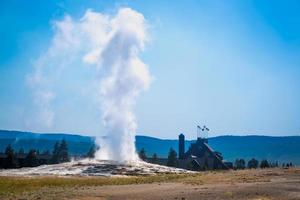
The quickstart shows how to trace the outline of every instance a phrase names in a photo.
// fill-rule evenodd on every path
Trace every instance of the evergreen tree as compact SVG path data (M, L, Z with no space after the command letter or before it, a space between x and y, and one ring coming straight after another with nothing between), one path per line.
M238 169L245 169L245 160L243 159L236 159L235 164L235 168Z
M94 144L93 147L92 145L87 153L87 157L90 158L94 158L95 156L96 149Z
M142 148L139 153L140 160L141 159L144 161L147 159L146 152L144 148Z
M60 147L59 142L56 142L54 146L54 148L52 154L52 159L51 160L52 164L58 164L59 162L59 153Z
M249 160L247 165L249 169L255 168L254 169L258 168L259 163L258 160L257 160L253 158L250 160Z
M6 156L4 163L4 168L15 168L19 165L17 165L17 160L16 156L14 152L14 150L10 144L6 147L6 148L5 152Z
M157 164L158 162L158 158L156 153L155 152L152 156L151 161L152 163Z
M288 169L290 167L289 163L287 163L286 166Z
M35 167L39 165L39 162L37 156L37 151L33 149L31 149L28 153L25 159L26 166L31 167Z
M69 157L68 150L68 146L66 140L63 139L61 142L62 143L57 142L55 143L54 148L52 154L52 158L51 160L53 164L55 164L64 162L68 162L70 160Z
M169 166L176 167L177 165L177 155L176 151L172 148L170 148L168 156L167 165Z
M68 153L68 146L66 140L63 139L61 142L59 149L59 160L60 164L62 162L66 162L70 161Z
M270 166L270 165L268 161L264 159L265 160L262 160L260 164L260 168L269 168Z

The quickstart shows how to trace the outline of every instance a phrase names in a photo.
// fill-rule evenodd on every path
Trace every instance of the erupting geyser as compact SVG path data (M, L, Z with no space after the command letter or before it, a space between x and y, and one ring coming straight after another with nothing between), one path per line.
M106 131L106 136L104 140L99 140L100 149L96 154L96 159L103 159L114 160L123 162L137 160L137 157L134 142L135 138L136 124L135 116L132 110L139 93L149 87L151 80L147 65L144 64L139 57L139 53L144 49L145 42L147 41L147 27L143 14L129 8L120 8L114 16L87 10L83 17L78 20L74 20L71 16L66 16L63 20L54 22L55 35L47 52L42 55L35 63L35 70L33 74L29 75L29 82L33 90L35 99L39 104L40 111L43 115L42 121L46 121L48 126L51 126L55 113L51 109L51 102L60 97L53 86L51 88L50 74L57 79L51 82L60 81L58 77L68 68L68 74L73 68L78 67L78 58L80 58L80 64L81 70L91 70L84 65L91 65L96 67L98 73L97 77L99 94L101 104L103 124ZM45 94L51 94L51 98L45 98Z
M128 8L119 10L117 16L110 21L112 28L108 34L109 39L104 48L99 51L98 58L104 66L108 68L108 75L101 81L101 91L103 115L103 120L108 136L106 140L100 143L101 148L96 154L97 158L117 160L120 161L131 161L137 159L134 142L135 138L136 125L135 118L132 108L138 95L142 90L147 89L150 83L150 75L146 65L139 59L138 55L139 51L143 49L146 38L146 29L144 17L139 13Z

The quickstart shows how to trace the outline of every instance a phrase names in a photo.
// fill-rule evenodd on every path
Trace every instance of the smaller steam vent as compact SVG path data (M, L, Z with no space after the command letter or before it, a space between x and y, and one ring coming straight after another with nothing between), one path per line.
M201 140L205 143L207 144L208 142L208 135L209 127L208 129L205 125L202 127L201 128L198 124L197 129L197 140Z
M185 149L185 137L183 133L182 132L179 136L179 159L184 159Z

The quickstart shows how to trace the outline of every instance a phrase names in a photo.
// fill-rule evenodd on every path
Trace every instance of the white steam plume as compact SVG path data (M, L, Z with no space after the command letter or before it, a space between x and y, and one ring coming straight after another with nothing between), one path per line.
M103 120L109 136L105 144L104 142L97 156L100 157L105 156L110 159L117 160L132 160L137 159L134 142L135 138L136 124L135 117L132 111L132 106L134 105L136 98L140 91L148 88L150 83L150 75L146 65L139 59L138 55L139 51L143 49L146 38L146 29L144 17L140 14L130 9L121 9L115 18L111 19L111 26L112 28L109 34L109 39L104 49L98 49L98 52L101 52L98 60L101 60L104 67L109 67L109 71L107 77L101 82L101 89L103 116Z
M68 16L66 16L63 21L57 21L53 22L53 27L55 31L55 34L47 51L44 53L37 59L33 61L34 72L27 76L27 81L29 85L33 92L34 104L36 105L38 112L33 114L35 117L29 121L30 127L34 126L40 131L43 129L52 127L55 116L52 104L56 97L56 91L55 87L61 78L63 74L63 70L71 65L76 55L76 49L79 49L79 43L73 32L75 28L71 18Z
M133 110L136 99L141 91L145 90L149 87L151 80L147 65L144 64L139 57L139 53L142 51L147 40L147 26L144 18L142 14L129 8L120 8L115 16L107 15L88 10L82 18L76 21L69 16L67 16L61 21L54 22L55 34L52 43L47 52L39 58L42 62L35 67L35 72L28 77L35 93L43 92L51 94L49 100L40 104L49 112L51 101L58 96L53 88L46 86L42 80L49 79L53 81L54 76L58 82L60 77L68 68L68 72L76 66L76 59L80 58L81 67L84 65L95 65L98 72L102 72L99 79L99 96L101 104L103 124L107 136L105 140L99 141L100 145L100 151L96 153L97 159L108 159L122 161L137 160L134 141L135 141L136 122ZM44 71L56 71L52 77ZM87 67L83 67L84 70L93 70ZM37 99L44 101L39 95ZM52 118L54 117L54 113L52 113Z

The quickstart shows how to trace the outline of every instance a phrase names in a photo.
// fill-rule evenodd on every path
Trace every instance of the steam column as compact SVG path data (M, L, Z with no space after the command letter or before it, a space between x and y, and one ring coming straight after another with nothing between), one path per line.
M184 159L185 149L185 136L181 133L179 136L179 159Z

